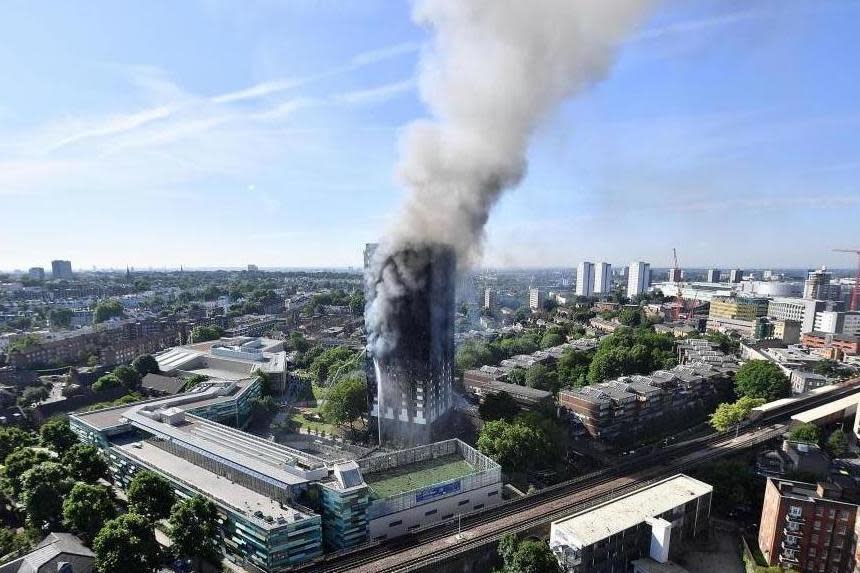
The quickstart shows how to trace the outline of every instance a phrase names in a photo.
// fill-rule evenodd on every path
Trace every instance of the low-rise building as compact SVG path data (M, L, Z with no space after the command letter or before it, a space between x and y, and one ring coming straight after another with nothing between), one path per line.
M648 557L659 563L666 563L684 541L692 538L707 530L710 517L710 507L713 488L704 482L680 474L551 523L549 545L564 571L568 573L628 572L632 561Z
M860 337L854 336L816 332L804 333L801 338L801 345L810 348L830 351L824 354L830 357L837 358L843 355L855 355L860 354Z
M792 388L792 394L802 394L811 390L825 386L830 383L826 377L820 374L813 372L798 370L792 370L790 376L790 380Z
M30 552L0 566L0 573L92 573L95 569L95 555L93 551L82 543L78 537L69 533L51 533Z

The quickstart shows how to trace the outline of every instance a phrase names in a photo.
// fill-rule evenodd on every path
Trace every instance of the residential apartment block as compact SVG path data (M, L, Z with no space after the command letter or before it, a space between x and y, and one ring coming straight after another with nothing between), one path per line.
M647 291L650 285L650 264L645 262L635 261L629 265L627 292L627 297L632 298Z
M584 261L577 266L576 287L575 292L577 296L585 297L589 297L594 294L595 278L595 267L592 262Z
M597 439L612 441L635 435L646 434L667 426L683 412L692 414L697 410L703 414L710 410L730 388L738 365L734 358L723 354L705 341L693 340L685 343L682 364L670 370L659 370L648 375L633 375L572 390L562 390L557 394L561 413L576 424L581 425L586 434Z
M610 293L612 281L612 269L610 264L605 262L598 262L595 267L594 291L593 295L606 295Z
M857 505L841 501L838 489L831 485L808 483L770 478L767 481L759 531L759 547L769 565L788 567L804 572L851 573L854 567L853 542Z

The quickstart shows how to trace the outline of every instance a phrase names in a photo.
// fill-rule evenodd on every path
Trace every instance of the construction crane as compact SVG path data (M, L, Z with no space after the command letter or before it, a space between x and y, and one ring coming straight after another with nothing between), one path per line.
M835 252L853 253L857 255L858 258L851 298L850 306L850 310L853 311L860 309L860 249L834 249Z
M675 273L680 273L679 269L676 249L673 246L673 266L670 272L671 276L669 277L670 282L674 282L677 290L676 303L672 311L672 318L674 322L679 320L681 313L684 309L683 288L683 283L679 280L675 282Z

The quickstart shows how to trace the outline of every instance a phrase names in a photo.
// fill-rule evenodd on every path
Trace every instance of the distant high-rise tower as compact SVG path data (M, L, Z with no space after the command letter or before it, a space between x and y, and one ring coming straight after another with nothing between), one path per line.
M677 268L670 268L668 271L668 282L676 283L681 281L682 275L681 269Z
M545 299L545 292L537 288L529 288L529 308L533 310L541 310Z
M732 269L730 272L730 283L739 283L742 281L743 271L740 269Z
M45 273L44 268L40 267L33 267L29 269L28 274L31 279L39 281L44 281Z
M707 282L712 283L716 283L720 282L721 274L719 269L709 269L707 272Z
M253 264L248 264L247 267L247 271L250 272L255 272L259 271L259 267L257 265Z
M612 274L611 264L604 262L598 262L595 267L594 292L595 295L605 295L610 293Z
M52 263L52 279L64 279L69 280L73 278L71 262L67 260L54 260Z
M825 266L817 270L809 272L804 285L803 298L807 299L824 300L839 300L841 296L841 285L832 283L832 273L828 271Z
M491 311L495 311L498 306L498 297L497 293L494 289L490 288L485 288L484 295L483 308Z
M631 298L645 292L648 288L650 284L650 264L645 262L635 261L629 265L627 296Z
M592 296L594 292L595 273L594 264L588 261L584 261L579 264L577 269L576 286L575 292L577 296L588 297Z

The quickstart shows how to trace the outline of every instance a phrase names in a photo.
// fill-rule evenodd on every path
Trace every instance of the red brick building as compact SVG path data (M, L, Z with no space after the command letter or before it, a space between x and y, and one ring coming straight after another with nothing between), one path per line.
M788 567L804 572L851 573L855 566L854 545L854 532L857 510L857 505L842 501L840 491L831 484L814 484L769 478L767 482L759 531L759 547L769 565Z

